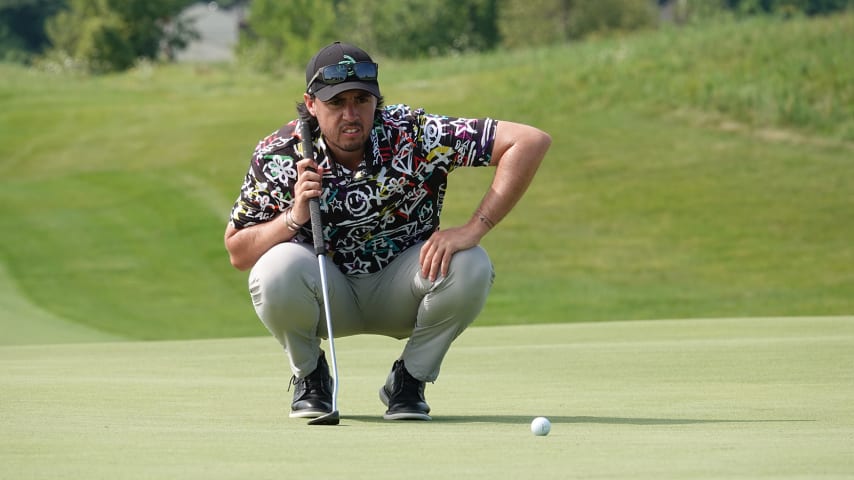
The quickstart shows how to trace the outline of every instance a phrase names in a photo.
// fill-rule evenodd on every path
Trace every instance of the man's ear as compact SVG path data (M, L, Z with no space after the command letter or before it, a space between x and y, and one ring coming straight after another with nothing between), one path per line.
M316 117L316 98L312 96L307 93L304 93L304 102L308 110L311 115Z

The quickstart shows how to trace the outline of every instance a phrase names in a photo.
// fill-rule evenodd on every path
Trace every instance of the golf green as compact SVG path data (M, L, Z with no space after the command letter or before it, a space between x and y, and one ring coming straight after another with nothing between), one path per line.
M341 377L340 426L307 426L305 420L288 419L289 375L283 353L271 338L149 342L126 342L0 347L0 478L126 479L403 478L851 478L854 474L854 317L644 321L470 328L448 354L440 380L426 388L435 419L431 422L387 422L376 392L403 343L378 336L343 338L336 342ZM550 436L535 437L528 427L535 416L546 416L553 422Z

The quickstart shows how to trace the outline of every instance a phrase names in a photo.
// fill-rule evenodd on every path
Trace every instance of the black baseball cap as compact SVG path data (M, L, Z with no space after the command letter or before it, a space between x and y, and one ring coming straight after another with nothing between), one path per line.
M359 62L373 62L370 56L363 50L353 45L336 41L317 52L308 63L306 70L307 93L313 94L322 101L327 101L336 95L346 90L359 89L366 91L378 98L381 96L377 80L364 80L354 76L339 83L331 84L326 84L319 78L315 76L321 68L332 65L345 64L353 64Z

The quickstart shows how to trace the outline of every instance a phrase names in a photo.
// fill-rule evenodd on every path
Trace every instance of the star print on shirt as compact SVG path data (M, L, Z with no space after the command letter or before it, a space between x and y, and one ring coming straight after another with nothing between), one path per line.
M328 202L329 207L332 212L339 211L343 212L344 210L344 205L343 201L342 201L337 198L335 198Z
M451 125L455 127L455 136L462 139L470 139L473 135L477 133L476 124L477 126L477 119L472 119L459 118L451 122Z
M365 262L358 258L355 258L353 262L348 263L344 264L344 266L350 274L363 274L370 273L369 268L371 264L369 262Z

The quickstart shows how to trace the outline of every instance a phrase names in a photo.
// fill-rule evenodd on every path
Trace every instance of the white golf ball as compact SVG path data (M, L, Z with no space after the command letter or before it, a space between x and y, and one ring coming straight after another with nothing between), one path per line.
M531 426L531 430L534 435L539 436L544 436L549 434L551 426L550 422L547 418L543 417L537 417L532 421Z

